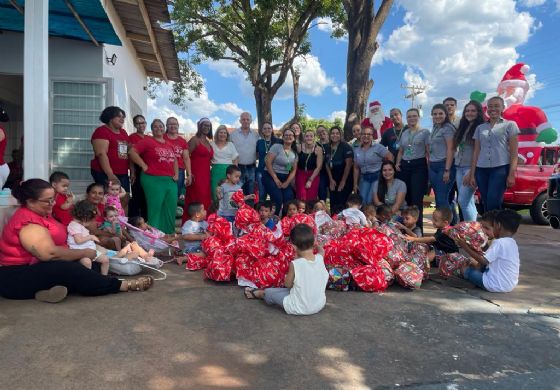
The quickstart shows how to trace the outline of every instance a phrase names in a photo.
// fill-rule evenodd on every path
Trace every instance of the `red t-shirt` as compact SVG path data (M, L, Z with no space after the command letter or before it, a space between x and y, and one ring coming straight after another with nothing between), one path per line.
M142 136L137 133L132 133L134 134L129 135L129 143L130 145L134 145L139 142L145 138L149 137L149 135L146 135Z
M60 207L64 204L68 197L66 194L57 193L55 199L55 204L53 205L53 209L52 213L53 217L65 226L67 226L73 219L72 214L71 214L73 206L65 210Z
M147 174L154 176L168 176L172 177L174 174L174 161L176 160L173 145L167 142L162 143L151 137L143 140L135 145L134 148L148 166Z
M100 225L105 221L104 217L104 213L105 205L102 203L98 203L97 206L97 213L95 217L95 220L98 225Z
M188 150L188 145L187 141L183 138L179 136L175 139L174 139L169 138L165 133L164 137L173 147L175 154L176 159L177 157L178 165L179 169L185 170L185 166L183 158L183 152L184 150Z
M4 155L7 144L7 137L4 128L0 127L0 132L4 132L4 138L1 142L0 140L0 165L1 165L5 164Z
M0 241L0 265L4 266L21 265L31 265L40 262L35 257L22 246L19 237L20 230L28 224L34 224L45 227L49 232L53 241L56 246L60 246L67 247L67 232L66 227L57 221L51 216L43 217L23 206L22 205L14 214L5 226L2 233L2 238Z
M97 128L92 135L91 141L98 139L109 140L109 146L107 155L109 160L109 162L114 174L128 174L128 149L129 137L125 130L121 128L119 134L114 133L111 129L104 125ZM102 173L102 169L95 155L91 162L91 169Z

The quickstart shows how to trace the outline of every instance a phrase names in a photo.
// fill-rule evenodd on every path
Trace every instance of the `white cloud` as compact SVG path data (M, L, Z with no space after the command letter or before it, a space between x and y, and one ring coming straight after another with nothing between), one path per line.
M329 34L329 35L333 33L334 28L332 19L329 17L322 17L317 19L317 27L319 30ZM348 40L348 36L346 33L343 37L339 38L335 38L336 41L341 41L345 42Z
M526 7L533 7L542 5L547 1L545 0L521 0L520 3Z
M346 116L346 111L342 110L338 111L334 111L328 116L328 120L333 121L338 118L344 121Z
M171 85L163 84L157 89L155 99L148 99L148 109L147 118L149 123L156 118L162 119L165 123L166 118L173 116L178 119L180 127L180 131L188 134L196 132L196 122L202 117L208 117L211 121L214 128L220 124L224 124L229 127L237 126L237 120L242 111L246 111L233 102L228 102L219 104L209 98L207 90L204 88L199 96L195 96L191 91L186 95L192 99L186 103L186 107L180 107L173 104L168 100L171 93ZM226 119L216 113L224 113L228 119Z
M420 103L431 104L448 96L454 96L464 103L468 98L471 91L478 90L488 92L495 91L498 83L507 69L519 60L515 47L527 42L531 34L539 25L527 12L518 12L514 0L446 0L432 1L428 4L413 0L401 0L399 4L406 10L402 26L394 30L383 44L378 62L387 60L407 66L403 79L408 83L426 85L426 93L417 97Z

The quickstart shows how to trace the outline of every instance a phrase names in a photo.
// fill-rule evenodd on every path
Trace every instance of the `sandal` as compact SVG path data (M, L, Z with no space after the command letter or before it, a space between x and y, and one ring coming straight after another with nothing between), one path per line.
M127 291L145 291L152 287L154 283L154 278L151 276L143 276L136 279L127 280Z
M36 293L34 297L38 301L50 303L57 303L65 299L68 293L67 287L63 286L57 285L45 290L41 290Z
M254 292L262 289L246 287L244 291L244 294L247 299L260 299Z

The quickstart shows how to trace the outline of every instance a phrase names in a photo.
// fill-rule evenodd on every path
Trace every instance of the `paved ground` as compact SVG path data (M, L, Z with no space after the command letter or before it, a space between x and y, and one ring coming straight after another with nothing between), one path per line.
M520 286L511 294L485 294L459 280L443 281L435 278L418 291L408 291L393 285L383 294L327 292L328 305L319 315L303 318L291 317L262 303L244 299L240 288L232 284L222 285L203 281L201 273L191 273L167 264L168 278L146 293L126 293L96 298L71 297L61 304L50 305L32 301L0 301L0 389L199 389L204 388L301 389L380 389L401 388L426 389L560 389L560 231L526 224L518 235L522 260Z

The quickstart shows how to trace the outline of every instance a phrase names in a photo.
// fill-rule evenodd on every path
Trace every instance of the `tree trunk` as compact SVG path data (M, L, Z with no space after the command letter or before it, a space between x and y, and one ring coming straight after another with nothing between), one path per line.
M346 118L344 128L344 136L347 141L352 138L352 127L355 123L359 123L363 120L366 108L366 104L373 86L373 80L369 78L372 59L378 47L376 37L388 14L394 0L384 0L375 14L373 0L345 0L344 5L347 15L348 46L347 59L347 95Z
M271 108L273 96L267 88L259 86L255 86L254 89L254 93L256 105L258 124L259 129L262 128L264 122L268 122L272 123L272 112Z
M299 102L299 84L300 72L292 66L291 65L290 70L293 81L293 87L294 109L294 117L293 121L299 121L299 115L300 111Z

